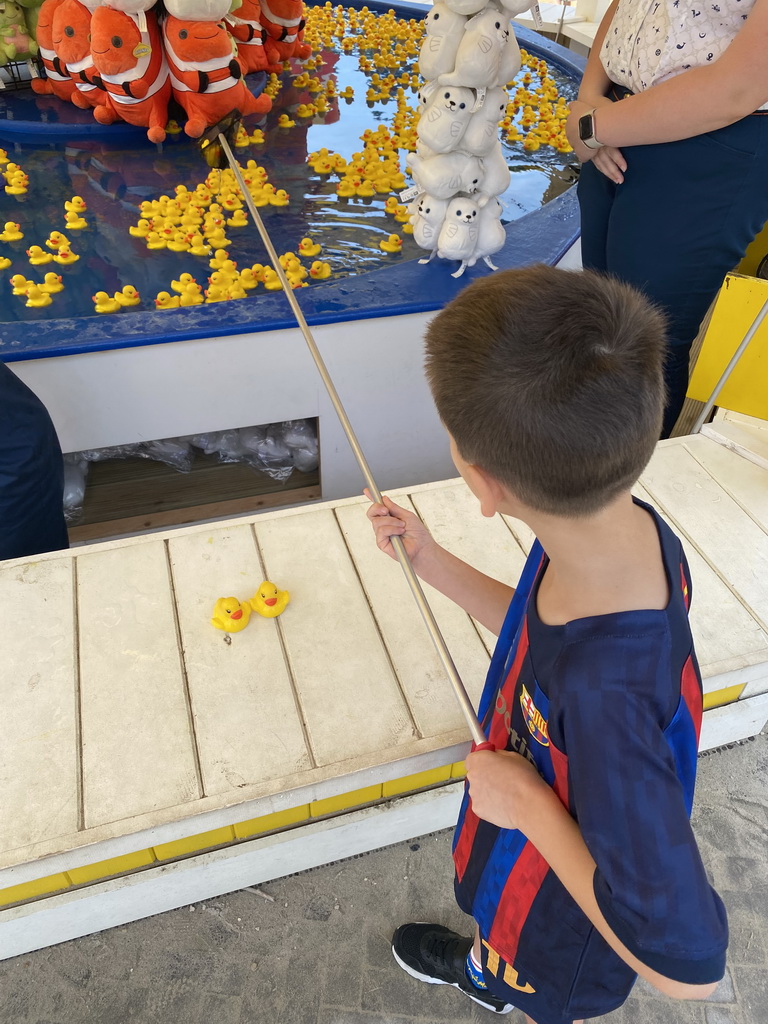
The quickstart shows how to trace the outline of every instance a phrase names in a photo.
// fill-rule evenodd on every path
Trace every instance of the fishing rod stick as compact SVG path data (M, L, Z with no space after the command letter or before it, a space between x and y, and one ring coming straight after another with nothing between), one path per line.
M376 503L382 503L382 497L371 470L318 348L255 203L246 184L230 146L223 132L219 132L217 140L224 152L276 272L336 412L361 470L370 493ZM487 741L462 681L400 537L392 536L390 541L431 638L452 686L475 743L487 745Z

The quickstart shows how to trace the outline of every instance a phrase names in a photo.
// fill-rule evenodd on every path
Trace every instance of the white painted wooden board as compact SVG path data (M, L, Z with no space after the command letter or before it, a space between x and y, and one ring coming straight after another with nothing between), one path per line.
M267 519L256 521L256 535L268 580L291 591L291 604L278 621L316 764L324 765L389 748L416 736L416 730L332 510L308 511L273 521Z
M704 680L704 692L721 687L716 675L768 660L768 635L756 619L684 535L673 517L659 509L659 513L681 539L691 573L692 593L690 620L698 658ZM638 485L632 491L643 500L654 505L652 497L642 486ZM728 685L736 685L734 680Z
M85 828L193 800L200 796L190 718L186 698L164 541L152 539L143 544L92 552L78 557L78 610L82 720L84 812Z
M77 698L73 620L74 615L73 568L69 559L28 563L0 569L0 671L2 675L2 711L0 715L0 850L4 851L77 830L78 822L79 747L77 735Z
M768 628L768 609L766 605L766 581L768 577L768 535L744 513L719 482L697 462L684 445L660 445L642 477L642 483L661 508L672 513L679 526L734 592L749 606L764 628Z
M337 508L336 515L347 542L377 623L421 735L435 735L463 727L464 720L449 681L419 612L399 564L377 549L371 525L365 514L368 502ZM469 616L452 601L425 584L424 591L468 694L477 707L489 663L488 654ZM411 511L414 507L408 498L397 496L397 503Z
M168 543L182 646L205 794L236 794L238 787L286 775L312 766L304 735L291 680L283 654L277 621L252 613L247 628L230 636L212 626L210 620L216 599L235 595L241 602L253 596L264 577L251 525L241 525L183 536L170 536ZM291 605L284 615L295 613Z
M413 492L412 498L414 506L436 540L454 554L487 575L513 587L517 585L525 560L524 552L501 516L486 519L481 514L478 501L461 480L444 488ZM489 653L493 651L497 638L481 624L475 623Z
M686 446L695 458L761 527L768 532L768 468L758 465L724 446L712 443L709 439L700 435L695 435L686 439Z

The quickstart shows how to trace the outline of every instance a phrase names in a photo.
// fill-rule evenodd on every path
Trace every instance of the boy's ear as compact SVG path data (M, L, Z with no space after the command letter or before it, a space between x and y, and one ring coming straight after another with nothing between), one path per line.
M479 501L481 513L484 517L491 518L495 516L506 497L503 487L494 477L479 466L467 464L465 468L465 478L468 485Z

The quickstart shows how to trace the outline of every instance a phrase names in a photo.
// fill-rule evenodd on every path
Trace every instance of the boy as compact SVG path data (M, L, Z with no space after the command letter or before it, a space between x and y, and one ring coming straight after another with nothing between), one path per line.
M404 924L393 935L394 958L409 974L426 982L451 984L494 1013L522 1009L529 1024L564 1024L607 1013L624 1003L638 973L675 998L705 998L723 974L728 928L722 903L709 885L689 823L702 707L701 684L687 617L691 585L680 541L650 507L632 498L630 490L653 453L662 418L664 333L662 319L636 291L607 277L538 266L479 279L435 317L427 331L427 374L437 409L450 435L455 464L488 518L500 512L527 522L537 538L515 593L439 548L417 517L386 499L368 510L379 547L392 556L390 536L401 535L417 573L499 636L480 706L479 717L495 750L474 751L467 758L467 786L454 841L456 900L477 922L474 942L438 925Z

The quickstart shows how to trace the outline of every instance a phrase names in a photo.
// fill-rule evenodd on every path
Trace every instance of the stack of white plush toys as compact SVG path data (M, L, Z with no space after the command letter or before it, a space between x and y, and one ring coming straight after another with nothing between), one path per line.
M419 246L431 252L426 263L434 257L462 261L453 278L482 259L491 269L497 269L489 258L503 247L506 235L501 222L502 207L497 197L509 187L510 173L502 152L498 126L504 116L508 99L506 86L520 70L522 58L509 19L532 6L529 0L439 0L426 18L426 36L420 52L419 69L425 83L420 92L420 114L417 151L406 159L419 192L410 207L414 238Z

